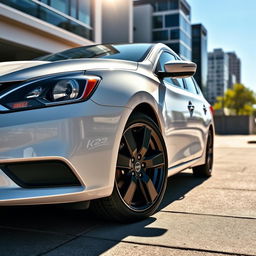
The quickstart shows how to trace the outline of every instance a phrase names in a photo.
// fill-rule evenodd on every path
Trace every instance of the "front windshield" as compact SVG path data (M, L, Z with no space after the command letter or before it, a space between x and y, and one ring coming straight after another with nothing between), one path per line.
M104 45L94 45L75 48L70 49L57 53L38 58L38 60L47 61L55 61L71 59L96 58L112 59L116 59L139 62L143 61L152 47L152 44L138 44L114 45L106 44Z

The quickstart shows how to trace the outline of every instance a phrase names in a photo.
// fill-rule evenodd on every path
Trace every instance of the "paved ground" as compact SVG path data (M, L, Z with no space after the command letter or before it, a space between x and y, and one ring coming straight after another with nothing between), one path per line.
M77 255L146 255L200 256L237 255L256 255L256 144L248 144L247 141L256 141L256 136L227 136L223 137L217 136L216 141L214 176L207 180L194 178L189 171L175 176L169 179L167 192L159 211L153 216L142 222L130 225L124 225L100 222L94 219L82 211L56 208L52 207L0 208L0 256L11 255L34 255L57 256L66 255L70 256Z

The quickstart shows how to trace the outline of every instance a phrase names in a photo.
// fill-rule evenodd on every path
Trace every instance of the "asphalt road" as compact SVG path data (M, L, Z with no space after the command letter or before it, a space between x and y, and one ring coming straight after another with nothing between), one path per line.
M188 170L169 179L167 191L163 202L158 212L153 216L144 221L135 224L123 225L99 221L88 215L87 211L73 210L51 206L44 207L0 208L0 256L31 255L59 256L64 255L72 256L79 255L142 255L202 256L233 255L256 255L256 144L250 144L246 142L256 140L256 136L217 136L216 141L214 175L209 179L202 179L194 178Z

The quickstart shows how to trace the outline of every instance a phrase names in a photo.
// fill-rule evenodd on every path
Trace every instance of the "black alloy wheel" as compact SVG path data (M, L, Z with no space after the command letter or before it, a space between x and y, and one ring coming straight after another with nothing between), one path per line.
M214 143L213 132L211 131L209 131L206 148L206 161L204 165L194 167L193 170L193 172L194 176L199 177L210 177L212 174L213 167L214 153Z
M156 210L161 202L166 188L167 174L167 158L165 145L159 129L153 121L148 117L142 114L137 114L130 118L123 133L119 149L117 161L115 183L114 191L110 197L102 199L96 200L96 203L99 202L101 207L97 206L100 212L104 212L105 217L124 222L136 221L152 215ZM101 210L103 205L104 211Z

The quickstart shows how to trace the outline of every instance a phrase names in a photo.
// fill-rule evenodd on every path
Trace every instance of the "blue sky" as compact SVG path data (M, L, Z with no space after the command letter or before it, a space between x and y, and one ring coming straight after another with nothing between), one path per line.
M235 51L242 61L242 83L256 92L256 0L187 0L192 9L192 23L202 23L206 28L208 32L208 52L215 48L222 48L226 51Z

